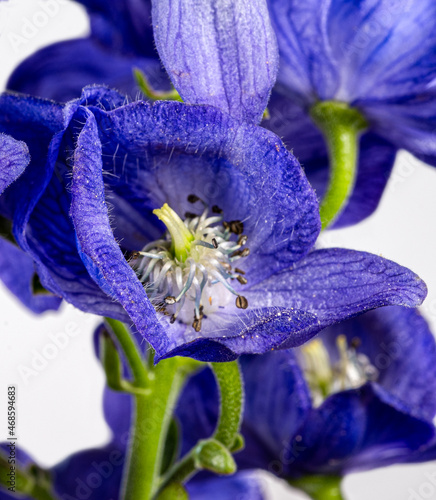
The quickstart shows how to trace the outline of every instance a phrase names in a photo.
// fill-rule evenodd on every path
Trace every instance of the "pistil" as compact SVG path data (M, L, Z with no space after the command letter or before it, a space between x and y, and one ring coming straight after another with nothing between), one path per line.
M147 244L143 249L135 254L131 264L145 288L150 299L155 305L156 310L170 317L170 324L178 320L185 323L191 323L195 331L200 332L203 322L209 315L226 306L231 296L236 296L235 305L242 309L248 308L248 301L233 288L231 281L236 279L242 286L248 282L241 268L233 268L234 263L249 255L249 250L246 246L248 238L243 234L244 228L243 222L238 220L223 221L222 210L216 206L212 207L212 213L209 217L209 206L195 195L189 195L188 202L195 204L202 202L203 212L199 215L187 211L184 221L167 203L153 212L166 225L168 230L164 238ZM239 236L236 241L234 235Z

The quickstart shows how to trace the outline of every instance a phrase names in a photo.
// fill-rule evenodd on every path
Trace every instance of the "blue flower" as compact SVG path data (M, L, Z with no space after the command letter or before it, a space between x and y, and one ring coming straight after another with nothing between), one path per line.
M17 246L11 233L11 228L7 218L9 213L0 213L0 279L19 300L33 312L38 313L51 309L58 309L61 300L39 287L33 260ZM30 161L29 152L25 143L17 141L8 135L0 134L0 194L8 187L13 180L21 175Z
M90 18L91 32L88 37L56 43L44 48L33 54L17 67L9 79L7 88L20 92L65 102L80 96L82 88L91 84L105 84L131 96L136 96L139 90L133 78L133 68L137 68L144 72L152 86L161 90L169 90L170 86L168 78L160 63L154 44L151 22L151 2L147 0L138 1L113 0L109 2L90 0L81 0Z
M399 463L426 461L434 458L434 445L435 429L432 421L436 413L436 344L425 320L415 311L397 307L392 307L381 310L373 311L324 331L320 337L298 349L241 358L246 391L246 401L242 430L246 443L245 449L234 456L240 468L262 468L287 479L310 475L339 475ZM186 433L182 450L188 450L196 440L210 434L218 416L217 393L213 376L206 370L192 378L181 397L177 414Z
M387 305L417 306L427 294L423 282L409 270L375 255L343 249L311 251L320 229L317 201L299 165L277 137L262 128L239 121L211 106L190 106L174 102L160 102L152 106L140 101L123 106L124 96L98 87L86 89L81 99L63 106L47 101L7 94L0 99L3 119L0 128L28 143L33 161L0 199L0 204L10 210L16 242L35 260L43 286L81 309L132 323L157 352L157 359L174 355L191 356L201 360L231 360L243 353L258 353L300 345L325 327L370 309Z
M124 97L105 89L86 89L81 100L61 106L51 102L5 94L0 103L5 118L0 128L27 142L33 159L22 176L8 189L0 201L12 215L16 242L36 261L42 285L81 309L132 322L157 351L158 358L168 355L188 355L204 360L229 360L243 353L257 353L301 344L324 327L374 307L392 304L415 306L425 297L425 285L412 272L380 257L361 252L336 249L310 251L320 230L316 199L299 166L277 137L258 127L237 121L213 107L163 102L151 106L141 101L123 106ZM172 247L178 236L172 225L190 233L181 250ZM171 209L170 221L152 213L167 203ZM159 241L166 233L160 217L169 230L167 243Z
M336 227L356 223L371 214L377 206L386 184L398 149L402 147L429 164L436 165L436 144L434 137L436 126L436 96L435 92L436 70L436 38L434 27L436 16L436 4L431 0L418 2L383 0L369 0L352 2L343 0L311 0L303 3L291 0L269 0L271 17L277 36L280 54L280 68L276 86L269 106L271 118L263 123L282 138L292 148L321 197L326 189L328 174L327 151L321 134L309 117L309 110L318 101L335 100L347 103L361 112L370 125L361 140L360 160L355 188L347 208L336 222Z

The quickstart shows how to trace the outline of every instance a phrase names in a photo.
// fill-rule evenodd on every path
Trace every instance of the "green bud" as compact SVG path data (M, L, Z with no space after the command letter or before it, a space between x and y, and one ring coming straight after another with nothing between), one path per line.
M194 460L196 468L200 470L205 469L220 474L231 474L235 473L237 468L231 453L223 444L213 439L202 441L196 447Z

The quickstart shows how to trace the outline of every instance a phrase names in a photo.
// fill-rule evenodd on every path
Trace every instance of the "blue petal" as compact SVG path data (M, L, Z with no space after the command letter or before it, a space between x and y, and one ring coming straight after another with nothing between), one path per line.
M318 99L325 100L333 97L339 86L339 72L333 61L330 51L326 21L330 2L326 0L307 0L303 3L296 0L270 0L271 17L277 37L280 56L280 67L278 77L278 82L284 85L289 96L304 105L311 105Z
M389 305L400 305L414 308L421 303L427 294L426 286L420 278L409 270L389 260L368 253L336 248L314 251L294 265L292 269L275 275L246 291L245 295L252 306L256 307L268 305L290 309L294 308L308 312L316 316L319 322L312 332L319 331L327 326L344 320L371 309ZM302 339L290 337L281 348L293 347L300 344Z
M120 302L132 319L136 326L150 341L157 351L164 350L168 342L165 331L159 322L154 309L147 297L146 291L127 262L120 248L115 240L109 222L103 180L101 173L101 147L98 136L98 132L94 116L89 112L87 121L79 136L75 153L72 189L71 213L81 251L90 259L84 262L91 276L104 291L110 294ZM94 174L95 167L100 170L100 176Z
M157 58L157 54L155 50L151 22L151 0L112 0L109 2L102 0L76 0L85 6L90 16L92 37L100 44L104 46L112 52L122 53L127 56L132 55Z
M195 478L187 483L186 488L190 498L193 500L227 500L231 499L244 500L266 500L267 496L263 490L259 479L254 472L240 472L230 477L216 477L200 480Z
M23 173L30 160L29 152L25 143L17 141L10 136L0 133L0 194L17 178Z
M192 0L158 0L153 3L153 21L156 44L160 57L175 87L186 102L194 104L209 104L220 108L237 118L256 123L260 121L272 87L275 81L278 64L278 52L274 33L271 26L267 7L265 0L253 0L249 2L241 2L225 0L196 2Z
M366 354L379 373L377 383L384 389L407 405L411 414L431 421L436 414L436 365L434 361L436 357L436 343L427 323L417 310L400 307L389 307L373 311L326 330L321 334L324 342L331 345L330 354L332 360L338 360L338 354L337 349L334 345L339 334L345 335L350 343L353 338L358 338L360 345L357 352Z
M298 439L295 439L300 428L304 423L311 408L311 399L309 390L293 352L289 351L274 352L262 356L242 357L241 363L245 385L245 409L242 430L245 440L245 449L236 456L237 464L244 468L262 468L281 476L286 468L291 467L296 457L301 450Z
M215 377L210 369L206 368L190 378L182 392L177 404L175 414L181 427L181 445L180 456L184 455L188 452L196 445L199 440L209 438L215 430L218 418L219 410L219 396Z
M297 104L274 90L268 106L271 118L264 120L263 125L281 137L287 146L297 158L301 164L309 181L317 193L318 198L322 199L327 187L329 172L329 163L327 149L324 138L305 110ZM395 160L397 148L373 132L368 132L363 135L360 142L359 155L356 183L351 196L344 210L333 226L337 228L355 224L369 216L375 211L381 198Z
M58 297L52 296L49 292L45 293L38 292L34 293L32 283L35 276L35 266L33 260L19 248L5 239L0 238L0 279L17 298L27 307L35 313L41 313L47 310L58 310L62 299Z
M20 178L10 186L0 199L1 212L14 220L14 237L21 248L32 257L35 262L37 272L44 287L57 295L61 296L83 310L103 315L111 315L120 319L126 319L126 314L120 306L109 299L91 279L77 252L76 238L69 214L70 195L66 187L70 180L59 175L53 176L54 165L58 155L65 127L71 113L79 104L74 102L64 109L54 102L11 94L3 94L0 99L2 111L0 118L0 131L4 130L13 133L17 138L25 141L29 148L32 160Z
M391 99L384 102L372 101L357 102L358 106L362 107L374 130L388 139L399 148L406 149L419 158L431 165L436 166L436 143L435 139L436 125L436 119L434 111L436 104L436 89L432 88L427 91L405 99Z
M110 444L103 448L82 451L70 456L51 470L54 480L54 488L57 494L65 499L78 498L115 499L119 497L123 469L125 458L124 449L120 448L114 444Z
M314 410L308 417L302 434L301 451L290 470L291 474L341 474L399 463L408 462L420 448L426 445L434 436L435 432L432 422L423 420L410 415L407 408L376 384L369 383L359 389L338 393L329 397L320 408Z
M111 51L91 38L66 41L51 45L33 54L17 67L8 81L7 88L20 92L39 96L63 102L80 97L82 87L91 84L105 84L117 89L133 98L139 96L139 90L134 80L132 69L136 67L145 73L152 87L162 90L166 90L170 88L168 77L163 71L157 58L145 58L135 54L129 55Z
M412 3L407 0L367 0L359 2L350 2L346 0L332 0L324 3L329 3L328 29L330 45L333 59L341 70L341 88L336 98L351 102L357 99L384 100L421 93L436 76L435 66L436 62L436 34L434 28L436 16L436 4L431 0L424 0Z

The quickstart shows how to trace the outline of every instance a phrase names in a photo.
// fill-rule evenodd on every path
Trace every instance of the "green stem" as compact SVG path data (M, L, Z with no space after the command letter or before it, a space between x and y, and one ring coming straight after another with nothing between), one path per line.
M142 71L137 68L133 68L133 72L135 80L138 86L145 96L149 99L153 101L158 100L173 100L183 102L177 90L173 89L167 92L157 91L153 89L146 76Z
M218 424L214 434L214 438L228 448L232 448L239 430L242 417L243 405L243 383L238 361L223 363L210 363L217 381L220 392L220 412Z
M358 110L350 107L346 103L334 101L324 101L316 103L310 110L311 117L323 133L328 146L330 165L330 175L329 184L325 195L320 205L320 215L323 230L332 224L345 206L353 190L356 176L358 157L358 145L360 134L367 126L367 122Z
M211 441L216 440L225 447L227 451L232 450L235 444L239 444L240 441L238 433L242 417L243 403L243 383L238 361L223 363L209 363L215 375L219 387L220 395L220 414L217 426ZM175 483L183 483L197 472L202 469L198 460L198 446L203 446L208 440L203 443L199 443L191 450L167 472L162 480L159 491L161 491L170 484Z
M165 441L176 401L186 375L179 370L180 358L173 358L160 362L151 373L147 391L142 394L135 394L135 413L133 427L133 434L130 441L130 451L126 466L127 474L124 479L124 485L122 498L126 500L148 500L152 498L157 488L162 461Z
M288 480L290 485L303 491L314 500L344 500L340 489L340 485L342 478L337 476L325 476L315 475L313 476L307 476L293 480Z
M147 371L145 367L143 359L139 351L132 335L125 326L124 324L116 320L109 318L105 318L105 322L107 323L117 339L122 349L132 373L135 384L141 387L147 387L149 380Z
M123 387L134 396L134 415L132 425L132 434L129 441L129 450L123 478L122 498L126 500L150 500L156 492L159 480L165 443L174 408L178 395L187 376L198 367L199 363L188 358L177 357L162 361L157 365L153 367L149 364L147 369L146 362L141 355L132 335L122 323L109 318L104 318L117 339L124 353L134 378L132 390L129 391L129 384L123 383ZM116 362L111 364L116 367ZM109 361L114 357L110 356Z

